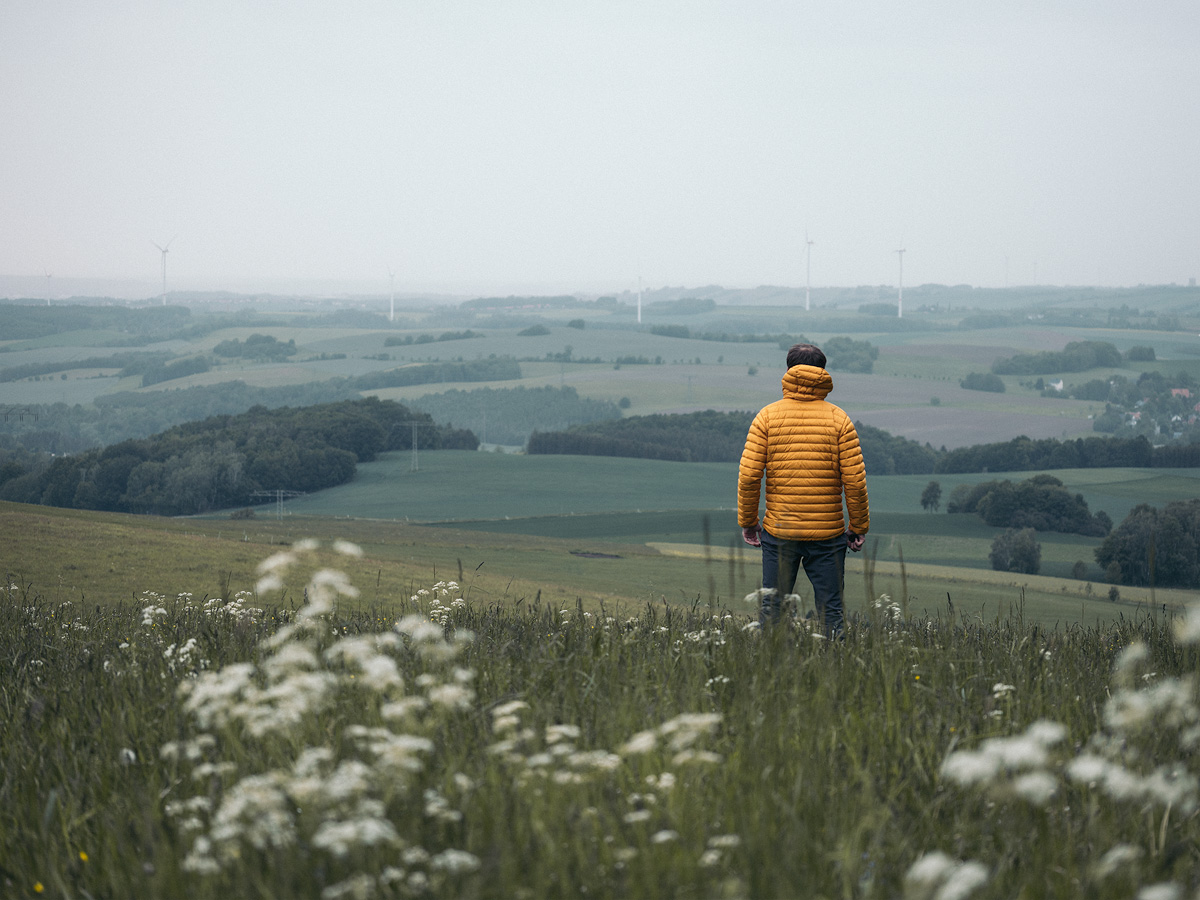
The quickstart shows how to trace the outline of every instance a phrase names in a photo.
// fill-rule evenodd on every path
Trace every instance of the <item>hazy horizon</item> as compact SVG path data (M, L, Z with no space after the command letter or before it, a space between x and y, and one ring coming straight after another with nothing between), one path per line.
M981 286L1186 284L1200 273L1200 120L1200 6L1184 0L1147 4L1018 1L998 7L927 1L899 10L888 3L662 2L638 5L515 0L506 4L368 2L235 6L14 0L0 8L0 112L7 126L0 148L0 275L54 292L74 280L121 283L149 298L161 291L160 246L169 243L167 291L272 292L271 285L323 284L365 294L400 294L615 293L670 285L805 286L809 237L812 286L897 284L903 248L903 282Z

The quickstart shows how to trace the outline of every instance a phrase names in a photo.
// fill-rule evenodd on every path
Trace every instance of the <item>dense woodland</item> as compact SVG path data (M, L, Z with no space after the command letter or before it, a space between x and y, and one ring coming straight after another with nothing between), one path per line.
M282 490L312 492L351 481L358 463L373 460L379 452L411 446L414 420L429 426L416 429L418 447L428 449L476 449L479 443L471 432L436 425L430 417L393 402L370 398L331 404L270 410L259 406L239 415L216 416L173 428L154 437L127 441L50 461L21 452L0 457L0 499L64 507L166 515L192 514L262 502L252 497L256 491Z
M1102 511L1092 514L1082 494L1071 494L1060 480L1048 474L1040 474L1016 484L1008 480L995 480L972 485L959 485L953 491L947 504L947 513L975 513L989 526L1018 529L1030 528L1036 531L1051 531L1103 537L1113 528L1111 518Z

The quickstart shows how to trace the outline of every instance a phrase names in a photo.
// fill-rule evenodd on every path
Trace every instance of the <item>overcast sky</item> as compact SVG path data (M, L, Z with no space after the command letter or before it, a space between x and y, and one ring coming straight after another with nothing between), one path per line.
M391 266L398 291L615 291L646 286L805 284L805 230L811 236L812 285L896 284L901 246L906 286L929 282L983 285L1185 283L1200 272L1200 2L1123 2L760 2L572 0L267 2L1 0L0 5L0 275L160 279L159 245L171 240L167 274L171 288L243 288L297 280L344 279L386 293Z

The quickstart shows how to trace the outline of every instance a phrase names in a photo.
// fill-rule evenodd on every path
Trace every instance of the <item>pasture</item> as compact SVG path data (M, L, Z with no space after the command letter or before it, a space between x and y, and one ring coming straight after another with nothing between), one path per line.
M738 342L666 337L651 333L653 325L685 325L695 333L753 331L760 334L802 334L819 342L840 333L871 342L881 350L872 376L835 372L834 400L859 420L908 438L950 448L1007 439L1022 433L1034 438L1086 436L1103 404L1044 398L1007 376L1004 396L964 390L957 383L971 371L985 372L994 359L1015 353L1060 348L1072 340L1107 339L1118 346L1157 345L1159 360L1149 366L1167 372L1196 365L1197 341L1179 333L1026 324L986 330L951 329L956 319L943 313L914 315L912 330L882 333L845 328L854 319L844 310L819 307L808 314L785 306L720 306L700 316L664 314L650 306L640 327L627 308L548 309L475 316L465 323L443 308L404 312L405 327L312 327L312 312L277 314L270 324L225 327L191 339L175 339L135 348L163 352L175 358L210 354L218 343L263 333L283 342L295 340L299 353L285 362L220 361L209 371L157 384L140 390L161 391L239 380L256 387L275 387L360 375L406 363L511 356L522 360L522 378L499 386L572 386L583 396L613 402L629 398L628 414L753 409L778 398L782 350L773 342ZM137 379L98 378L94 371L68 370L63 375L5 383L4 401L14 404L50 403L85 404L104 394L137 388ZM91 330L0 343L7 366L60 359L82 359L130 349L130 338L115 331ZM468 391L479 384L444 384L382 389L376 395L405 402L456 387ZM467 327L484 337L385 347L387 337L431 335ZM546 322L550 334L526 336L519 333L530 322ZM646 357L652 364L615 366L614 361L624 356ZM584 329L565 325L573 320L584 321ZM195 319L209 315L197 305ZM455 423L482 429L483 423ZM343 359L319 358L342 353Z

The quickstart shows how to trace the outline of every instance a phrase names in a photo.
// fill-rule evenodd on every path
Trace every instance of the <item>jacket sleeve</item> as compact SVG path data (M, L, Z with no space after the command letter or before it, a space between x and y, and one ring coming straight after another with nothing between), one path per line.
M764 473L767 459L767 428L764 414L761 410L754 419L750 427L739 466L738 489L738 523L740 528L750 528L758 525L762 478Z
M849 530L856 534L863 535L867 533L870 526L868 497L866 485L865 466L857 433L852 422L847 418L839 437L839 452L841 476L849 519Z

